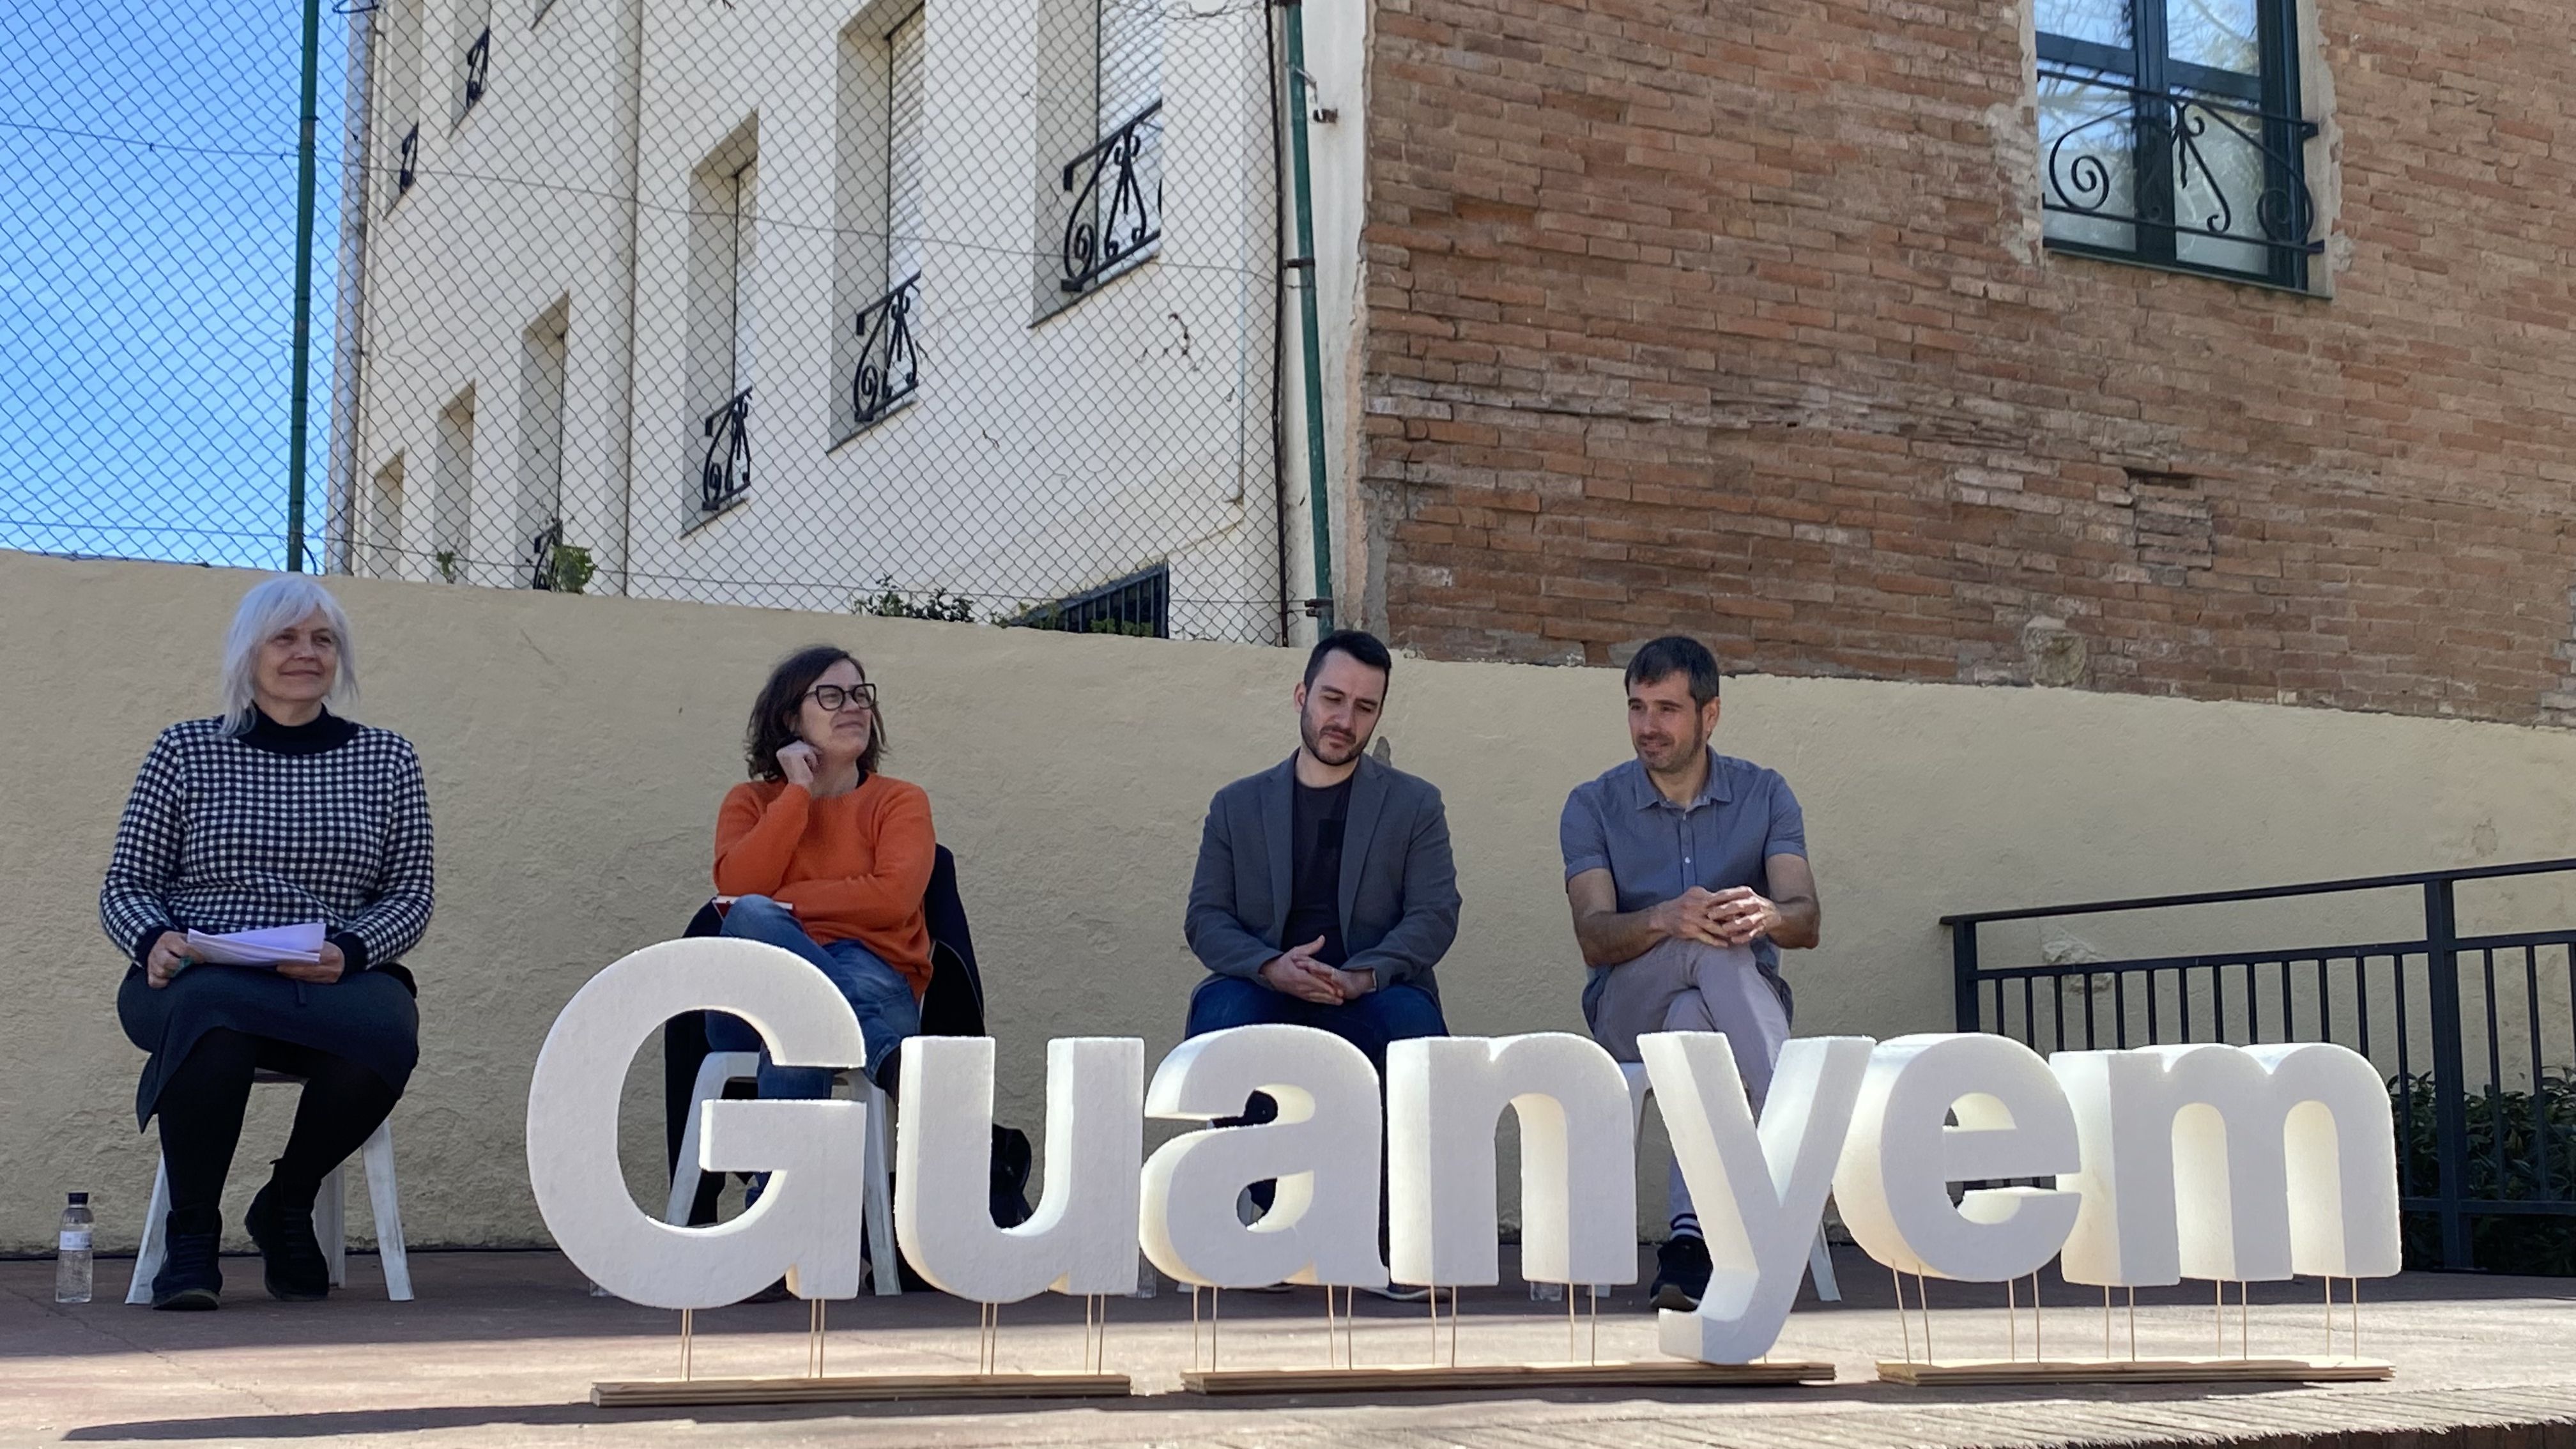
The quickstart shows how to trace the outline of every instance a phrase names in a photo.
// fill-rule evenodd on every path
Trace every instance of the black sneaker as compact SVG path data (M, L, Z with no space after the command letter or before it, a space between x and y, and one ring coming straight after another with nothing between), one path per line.
M211 1311L220 1307L221 1274L219 1269L220 1217L213 1209L198 1209L185 1212L172 1211L164 1221L165 1259L151 1284L151 1306L158 1311Z
M276 1191L273 1182L254 1197L244 1223L263 1256L265 1288L273 1299L289 1302L322 1301L330 1291L329 1265L317 1240L309 1204L301 1213L279 1208L273 1199Z
M1705 1241L1697 1235L1676 1235L1665 1242L1658 1251L1658 1268L1650 1290L1649 1301L1653 1308L1685 1312L1695 1310L1707 1287L1712 1271L1712 1263Z

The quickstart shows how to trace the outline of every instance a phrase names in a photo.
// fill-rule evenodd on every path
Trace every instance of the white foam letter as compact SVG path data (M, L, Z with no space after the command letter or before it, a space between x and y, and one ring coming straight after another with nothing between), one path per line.
M1495 1148L1496 1125L1506 1106L1516 1112L1520 1124L1524 1278L1534 1282L1632 1283L1637 1275L1634 1156L1625 1078L1609 1054L1588 1038L1558 1032L1504 1038L1429 1038L1395 1042L1388 1051L1387 1088L1391 1271L1397 1282L1431 1285L1489 1285L1499 1280Z
M2000 1036L1928 1034L1890 1040L1873 1054L1835 1182L1836 1199L1856 1242L1881 1263L1903 1272L1986 1283L2027 1275L2046 1263L2064 1242L2078 1210L2077 1194L2056 1189L2008 1188L1971 1191L1954 1207L1948 1189L1955 1182L2050 1176L2072 1169L2079 1160L2074 1115L2045 1062L2023 1044ZM1957 1127L1943 1124L1955 1112Z
M767 1170L773 1174L759 1203L731 1222L712 1228L674 1227L643 1213L628 1190L618 1160L618 1117L626 1073L640 1045L670 1018L696 1009L727 1012L752 1022L778 1065L847 1068L865 1061L862 1033L847 1002L826 976L789 951L760 943L719 937L652 944L618 960L587 982L563 1008L542 1046L531 1079L526 1138L530 1181L543 1220L568 1258L595 1282L629 1301L662 1308L714 1307L737 1302L785 1274L793 1291L806 1298L848 1298L859 1290L865 1105L848 1101L722 1101L703 1104L700 1166L710 1171Z
M1873 1044L1866 1037L1800 1038L1787 1043L1778 1062L1758 1130L1725 1036L1713 1033L1655 1033L1639 1038L1640 1049L1711 1253L1713 1274L1696 1312L1659 1314L1659 1342L1666 1353L1713 1363L1748 1363L1772 1347L1794 1301Z
M2084 1201L2060 1267L2070 1282L2116 1286L2167 1286L2182 1277L2265 1282L2292 1276L2381 1277L2399 1272L2401 1257L2392 1113L2387 1089L2369 1060L2340 1045L2309 1043L2242 1048L2211 1044L2055 1054L2050 1063L2073 1103L2082 1143L2082 1169L2059 1180L2083 1190Z
M1267 1092L1279 1105L1277 1122L1187 1132L1158 1148L1142 1170L1141 1236L1146 1255L1158 1268L1184 1283L1221 1287L1256 1287L1284 1281L1375 1288L1388 1280L1377 1250L1380 1126L1377 1074L1357 1047L1325 1031L1288 1025L1253 1025L1187 1039L1158 1066L1147 1095L1146 1112L1156 1118L1201 1121L1240 1114L1250 1093ZM1240 1189L1264 1179L1277 1179L1273 1208L1252 1226L1240 1223L1235 1206Z
M1136 1284L1143 1042L1133 1039L1072 1038L1050 1041L1043 1195L1031 1220L1008 1230L995 1225L990 1206L994 1042L991 1038L915 1037L902 1052L894 1215L903 1251L922 1276L946 1292L981 1303L1015 1302L1050 1288L1075 1295L1126 1293Z

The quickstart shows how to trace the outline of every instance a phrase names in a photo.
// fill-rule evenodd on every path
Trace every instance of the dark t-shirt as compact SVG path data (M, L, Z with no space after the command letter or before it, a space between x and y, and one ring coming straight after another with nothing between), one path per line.
M1291 905L1280 948L1286 951L1322 937L1324 944L1314 955L1319 961L1339 968L1347 960L1338 903L1344 833L1351 791L1349 779L1322 790L1295 784L1292 831L1294 884Z

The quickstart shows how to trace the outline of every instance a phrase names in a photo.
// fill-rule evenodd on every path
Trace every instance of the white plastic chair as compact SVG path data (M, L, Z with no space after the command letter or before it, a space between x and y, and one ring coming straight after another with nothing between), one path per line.
M865 1227L874 1293L881 1296L900 1294L891 1199L891 1101L874 1083L861 1074L855 1078L867 1107L863 1163ZM665 1223L686 1226L700 1184L699 1135L704 1103L722 1099L729 1083L756 1080L760 1057L756 1052L711 1052L703 1059L694 1083L666 1208ZM847 1073L836 1075L836 1081L850 1078Z
M401 1302L413 1299L400 1214L389 1120L378 1127L361 1149L360 1158L365 1170L389 1300ZM155 1184L126 1302L137 1306L151 1303L151 1286L166 1257L166 1218L170 1207L166 1157L156 1165ZM326 1174L315 1203L314 1228L329 1265L329 1282L337 1288L346 1284L345 1162ZM262 1070L254 1074L254 1084L303 1085L302 1077Z
M1817 1236L1810 1249L1809 1272L1820 1300L1826 1302L1840 1302L1841 1298L1827 1240L1820 1224ZM1654 1091L1647 1067L1641 1063L1620 1063L1626 1081L1632 1112L1632 1133L1641 1132L1646 1098Z

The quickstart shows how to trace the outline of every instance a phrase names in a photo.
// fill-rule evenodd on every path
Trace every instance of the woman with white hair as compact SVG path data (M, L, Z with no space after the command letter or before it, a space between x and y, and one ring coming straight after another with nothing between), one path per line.
M388 1117L416 1062L418 1019L413 981L397 960L421 938L433 910L432 834L421 767L407 740L333 715L325 704L356 699L355 649L345 614L313 579L292 574L263 581L244 597L225 641L222 716L171 725L149 751L124 811L100 900L103 929L132 962L118 994L119 1019L132 1042L150 1053L137 1093L138 1126L158 1115L169 1188L166 1263L151 1285L155 1309L211 1309L219 1306L220 1199L258 1068L305 1079L289 1141L246 1217L271 1297L295 1302L325 1298L330 1276L311 1219L320 1183ZM190 960L187 932L217 934L320 922L327 935L316 960L247 967Z

